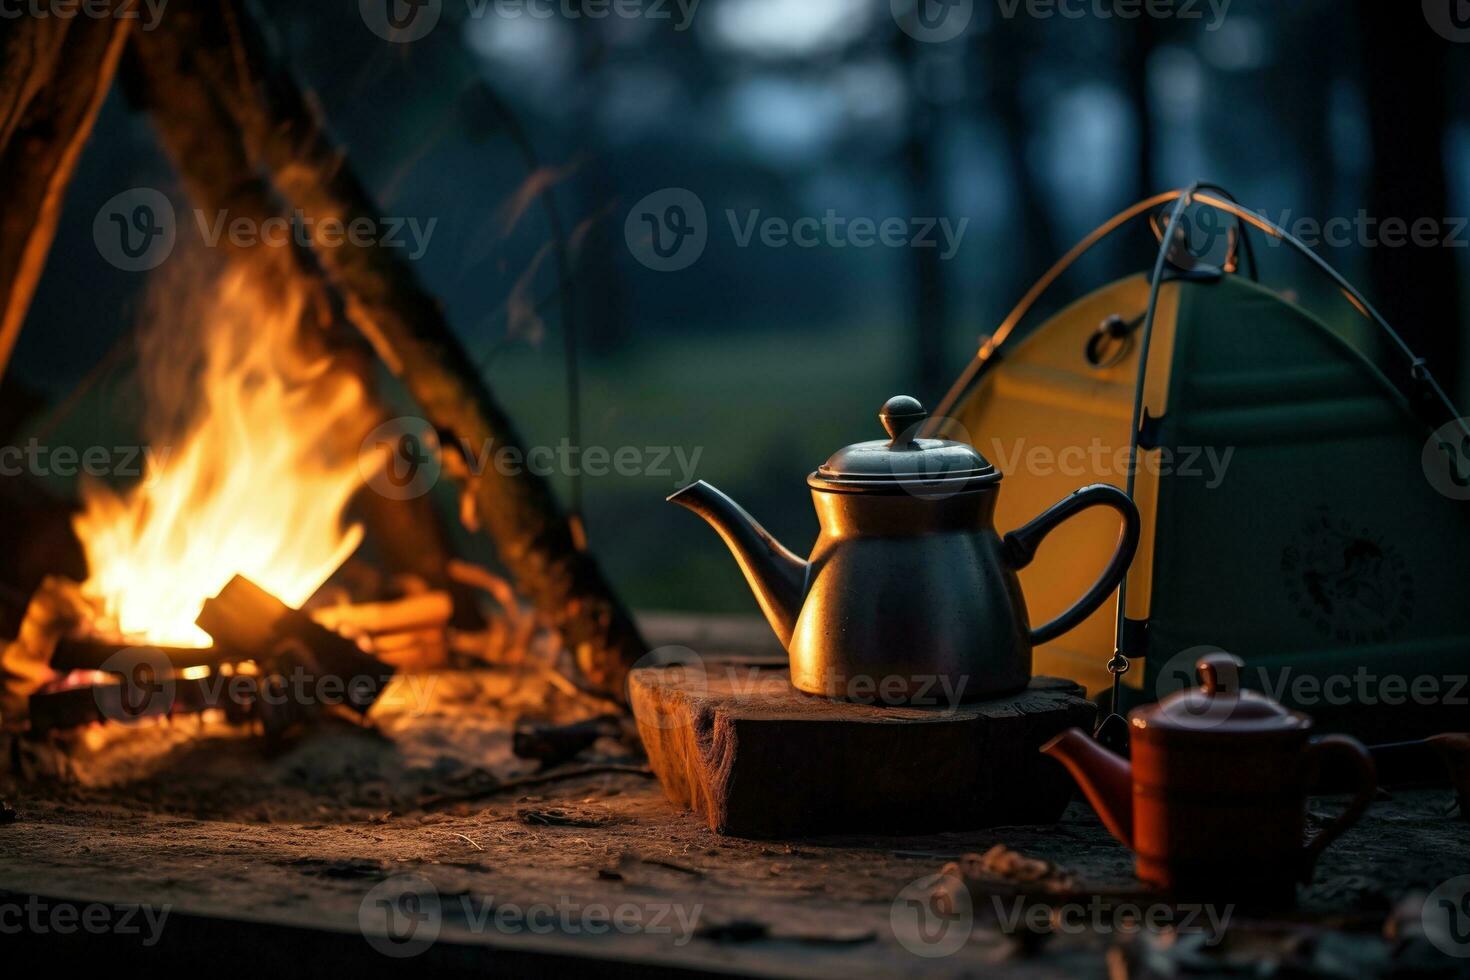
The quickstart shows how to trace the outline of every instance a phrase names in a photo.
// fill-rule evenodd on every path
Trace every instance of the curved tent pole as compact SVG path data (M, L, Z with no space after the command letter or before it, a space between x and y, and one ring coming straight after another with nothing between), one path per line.
M1169 252L1180 223L1200 185L1196 183L1178 195L1161 239L1151 277L1149 297L1143 323L1141 327L1137 372L1129 438L1129 460L1126 489L1129 497L1134 498L1139 433L1150 349L1158 302ZM1126 623L1127 578L1126 574L1119 586L1115 620L1115 652L1107 666L1113 677L1111 713L1118 714L1121 677L1131 666L1124 651L1124 634Z
M1188 189L1168 191L1143 200L1114 215L1071 248L1028 291L992 335L985 339L977 354L938 405L925 428L932 434L975 383L1015 329L1060 276L1087 252L1128 223L1156 207L1184 198L1222 211L1270 236L1289 244L1329 278L1350 303L1362 315L1373 321L1407 362L1410 380L1423 387L1426 396L1438 401L1445 421L1458 418L1457 408L1427 366L1357 288L1303 242L1267 218L1236 203L1218 185L1199 183ZM1470 423L1461 422L1462 431L1470 439ZM1406 396L1404 387L1387 379Z

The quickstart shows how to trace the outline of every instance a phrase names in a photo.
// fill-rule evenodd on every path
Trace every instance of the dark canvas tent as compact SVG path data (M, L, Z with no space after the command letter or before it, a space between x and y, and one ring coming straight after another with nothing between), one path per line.
M1464 726L1470 653L1470 435L1432 376L1358 294L1313 256L1365 318L1362 329L1333 329L1287 297L1240 272L1242 253L1252 270L1246 228L1294 242L1285 233L1216 192L1165 194L1118 216L1059 263L988 342L936 414L950 436L969 439L1007 475L996 526L1015 527L1043 502L1094 480L1128 487L1144 515L1143 543L1119 597L1074 631L1037 651L1036 672L1076 678L1096 694L1108 688L1115 647L1130 661L1120 694L1123 704L1156 697L1189 682L1200 646L1222 647L1247 659L1246 680L1330 724L1378 737ZM1153 276L1139 274L1099 288L1024 335L1016 329L1035 300L1076 257L1126 220L1174 201ZM1116 520L1085 514L1063 526L1022 575L1034 621L1051 618L1092 581L1117 536ZM1181 244L1187 204L1231 216L1228 255L1214 268Z

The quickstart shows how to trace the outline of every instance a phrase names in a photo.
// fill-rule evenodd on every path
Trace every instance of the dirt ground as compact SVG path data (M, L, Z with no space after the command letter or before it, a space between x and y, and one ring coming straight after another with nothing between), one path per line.
M1159 905L1162 929L1133 931L1127 903L1153 907L1131 875L1131 855L1108 836L1085 804L1074 803L1059 824L900 838L829 838L771 843L724 838L666 802L656 782L634 771L608 772L529 786L506 786L536 769L511 753L510 723L531 713L564 721L603 710L534 680L485 672L425 675L416 690L389 691L370 728L328 727L271 756L250 731L184 721L145 730L94 729L67 742L9 739L0 789L17 818L0 826L0 909L20 896L144 905L173 912L176 938L220 920L290 926L305 957L320 939L379 963L384 908L432 909L432 946L404 945L426 966L489 969L513 956L586 958L586 968L655 963L670 971L847 977L896 975L921 969L929 975L1108 976L1291 971L1320 976L1464 975L1416 935L1417 897L1470 870L1470 825L1451 814L1448 789L1386 793L1326 856L1295 912L1265 918L1226 908L1205 910L1229 918L1223 942L1205 945L1197 932L1206 915ZM936 871L966 853L985 853L997 844L1047 863L1022 875L996 863L964 892L962 907L929 923L910 899L934 895ZM634 745L606 738L572 765L640 766ZM1019 910L1038 904L1051 912L1023 926ZM1330 812L1339 802L1327 798L1312 805Z

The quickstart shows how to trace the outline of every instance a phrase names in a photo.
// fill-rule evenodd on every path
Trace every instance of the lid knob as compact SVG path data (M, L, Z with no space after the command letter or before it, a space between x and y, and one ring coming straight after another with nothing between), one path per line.
M897 449L911 443L918 427L929 415L918 399L905 395L898 395L889 399L880 410L879 417L891 440L890 447Z
M1221 651L1204 655L1195 665L1201 679L1201 688L1206 695L1212 696L1218 693L1233 695L1240 693L1239 672L1244 665L1244 661L1240 657Z

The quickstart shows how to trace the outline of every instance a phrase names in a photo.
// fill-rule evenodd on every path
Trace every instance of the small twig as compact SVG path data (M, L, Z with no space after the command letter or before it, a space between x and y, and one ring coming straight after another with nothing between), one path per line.
M478 851L483 851L483 847L468 836L462 833L457 833L457 832L452 835L464 840Z
M533 775L501 783L495 786L460 794L438 794L420 801L419 808L423 810L433 810L443 806L476 801L515 790L586 776L613 773L620 773L652 778L653 771L645 767L617 764L599 764L579 767L558 772Z

